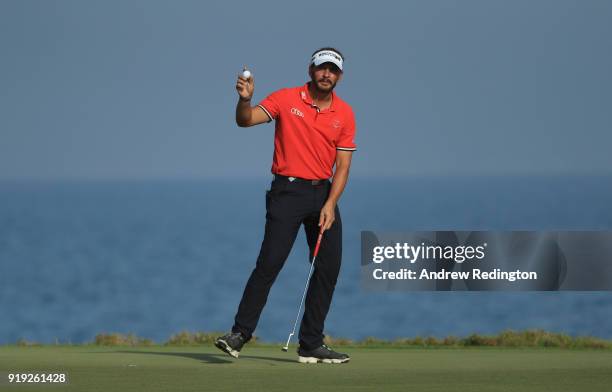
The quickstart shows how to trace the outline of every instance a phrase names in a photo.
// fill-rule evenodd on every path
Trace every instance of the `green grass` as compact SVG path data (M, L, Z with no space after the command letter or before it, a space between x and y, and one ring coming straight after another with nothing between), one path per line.
M0 391L15 391L205 391L404 391L555 391L610 391L612 383L612 351L592 349L469 347L452 347L420 348L411 346L378 348L347 346L342 349L353 357L350 363L338 365L321 364L305 365L296 362L295 347L288 353L280 352L280 345L249 344L244 348L240 359L236 360L210 346L173 346L165 345L133 346L0 346ZM69 385L24 385L8 386L5 374L9 372L66 372L69 379Z
M387 340L371 337L358 341L342 338L337 338L326 336L326 343L335 346L362 347L472 347L553 347L571 349L581 349L585 348L598 349L612 349L612 341L588 336L582 336L574 337L564 334L535 329L519 331L505 330L496 335L484 335L474 334L461 338L454 336L448 336L444 338L426 337L401 338L393 340ZM135 347L157 345L154 341L131 334L111 333L99 333L91 344L102 346L130 346ZM171 336L163 345L181 346L212 345L217 336L221 336L224 332L196 332L182 331ZM42 346L42 344L34 342L29 342L24 339L20 339L15 344L19 346ZM262 344L254 335L250 342L251 345Z

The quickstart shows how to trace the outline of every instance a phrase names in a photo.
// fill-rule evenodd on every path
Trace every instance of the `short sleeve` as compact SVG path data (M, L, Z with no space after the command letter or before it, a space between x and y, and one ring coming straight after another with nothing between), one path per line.
M280 107L282 99L283 90L279 90L274 92L269 95L258 104L259 107L263 109L268 116L270 120L268 122L276 119L280 112Z
M337 150L350 151L356 151L356 145L354 141L355 137L356 129L354 114L351 109L348 115L339 137L336 147Z

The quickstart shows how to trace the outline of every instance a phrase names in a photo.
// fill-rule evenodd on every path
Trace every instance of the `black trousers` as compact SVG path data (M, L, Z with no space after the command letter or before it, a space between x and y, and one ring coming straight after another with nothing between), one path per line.
M232 331L241 333L250 340L267 300L269 291L291 250L300 227L303 223L310 251L309 262L311 262L320 227L318 225L321 209L328 197L331 185L330 181L324 181L318 185L313 185L309 182L291 181L285 178L277 178L272 181L270 190L266 192L266 217L265 234L257 261L244 290ZM319 347L323 342L324 322L329 309L341 264L342 227L340 213L336 205L334 224L324 233L305 301L305 308L299 333L299 342L303 348L309 350ZM295 292L286 293L296 297L296 308L303 292L300 287L295 287Z

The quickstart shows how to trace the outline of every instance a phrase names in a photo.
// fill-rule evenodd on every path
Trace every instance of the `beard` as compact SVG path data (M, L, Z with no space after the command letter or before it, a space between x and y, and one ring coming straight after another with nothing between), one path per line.
M328 93L332 91L335 87L337 82L333 82L328 79L320 79L318 80L313 80L313 83L317 90L324 93Z

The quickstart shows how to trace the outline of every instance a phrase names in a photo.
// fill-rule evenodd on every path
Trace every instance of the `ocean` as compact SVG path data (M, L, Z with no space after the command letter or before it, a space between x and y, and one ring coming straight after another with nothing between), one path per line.
M245 284L255 262L263 236L265 217L264 197L270 178L256 179L186 180L0 181L0 344L15 343L19 338L43 343L62 342L80 343L92 341L99 332L133 333L161 343L179 331L228 331ZM360 230L396 231L437 230L612 230L612 178L603 176L505 176L495 177L352 178L339 204L344 227L343 266L326 326L327 335L357 339L372 336L387 339L420 335L441 337L449 335L464 336L473 333L493 334L506 329L540 328L556 332L612 338L612 292L367 292L360 287ZM273 288L255 334L265 341L283 341L291 329L310 264L303 230Z

